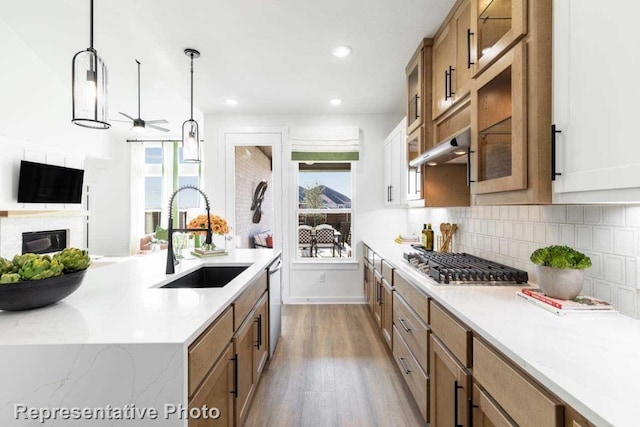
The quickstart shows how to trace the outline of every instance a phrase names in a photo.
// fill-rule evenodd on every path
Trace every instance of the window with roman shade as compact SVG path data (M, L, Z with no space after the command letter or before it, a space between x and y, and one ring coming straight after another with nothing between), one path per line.
M323 161L355 161L359 160L359 148L360 132L358 127L327 127L325 128L292 128L290 132L291 154L291 160L298 161L316 162Z

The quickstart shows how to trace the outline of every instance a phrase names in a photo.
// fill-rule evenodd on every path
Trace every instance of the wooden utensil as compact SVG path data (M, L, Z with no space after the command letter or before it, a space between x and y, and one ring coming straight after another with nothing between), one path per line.
M444 240L441 246L440 251L443 252L450 252L451 250L450 246L452 237L453 235L457 230L457 224L448 224L449 226L446 235L447 236L443 235Z

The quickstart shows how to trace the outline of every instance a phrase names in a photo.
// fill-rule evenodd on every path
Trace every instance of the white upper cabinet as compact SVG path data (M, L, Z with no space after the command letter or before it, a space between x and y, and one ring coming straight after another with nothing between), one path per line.
M407 166L405 161L406 157L406 121L404 118L389 135L385 140L384 144L384 188L385 206L390 207L398 207L407 205L407 189L406 170Z
M640 68L640 57L638 50L637 18L640 14L640 2L616 1L604 3L596 0L555 0L553 28L553 122L557 131L555 135L555 180L553 184L553 203L640 202L640 144L638 140L640 109L638 105L640 98L640 86L636 85Z

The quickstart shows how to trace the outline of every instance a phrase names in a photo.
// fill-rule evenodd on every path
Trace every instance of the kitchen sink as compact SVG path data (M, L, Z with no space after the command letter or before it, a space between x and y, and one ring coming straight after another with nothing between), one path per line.
M226 285L250 266L244 265L242 266L219 266L203 267L195 271L177 279L161 287L163 288L220 288Z

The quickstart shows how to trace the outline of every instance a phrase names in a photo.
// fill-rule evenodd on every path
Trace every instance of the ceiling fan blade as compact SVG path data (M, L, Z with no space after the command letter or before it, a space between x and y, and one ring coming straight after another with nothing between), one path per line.
M164 124L168 123L168 121L164 119L159 119L161 120L149 120L145 121L145 123L150 124L160 124L164 123Z
M158 130L165 132L169 132L169 129L168 129L151 124L148 123L150 122L146 122L146 127Z
M118 113L126 117L132 121L135 120L134 118L124 113L120 112Z
M123 120L113 119L109 119L110 122L114 122L127 123L131 123L131 121L129 120Z

